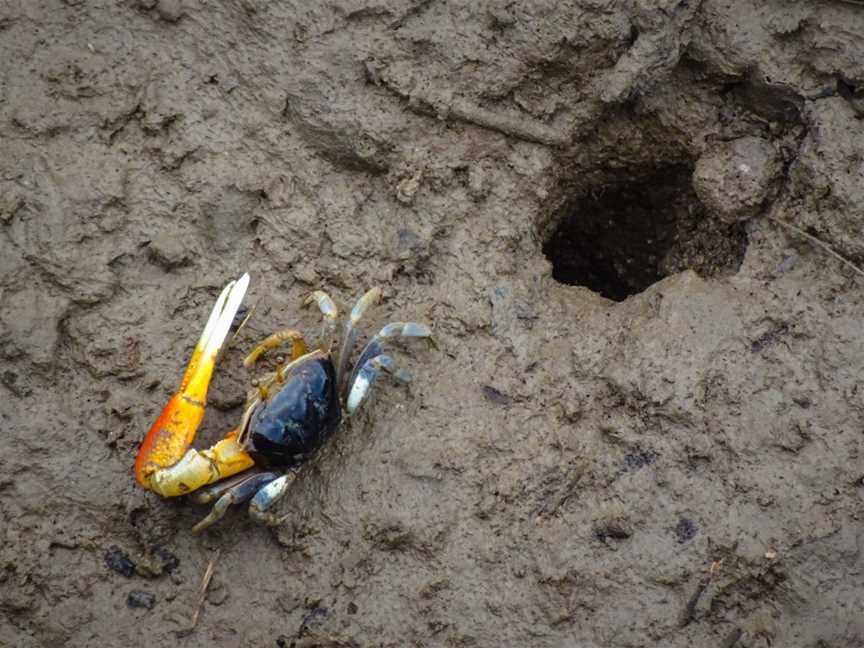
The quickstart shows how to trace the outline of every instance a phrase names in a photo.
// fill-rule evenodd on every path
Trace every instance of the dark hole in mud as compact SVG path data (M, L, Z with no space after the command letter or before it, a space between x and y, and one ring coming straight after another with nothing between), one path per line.
M748 242L743 225L722 223L708 216L691 187L692 166L688 164L669 164L647 169L624 169L607 174L603 184L568 202L557 220L557 225L543 246L543 252L553 265L553 277L563 284L584 286L612 300L621 301L644 290L664 277L691 268L705 278L738 271Z

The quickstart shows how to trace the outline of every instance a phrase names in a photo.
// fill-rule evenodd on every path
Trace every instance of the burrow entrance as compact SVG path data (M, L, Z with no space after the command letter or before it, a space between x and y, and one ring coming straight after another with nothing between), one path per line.
M584 286L612 300L621 301L644 290L662 278L689 268L704 277L732 274L740 267L746 249L747 239L743 224L730 225L708 216L691 187L692 164L687 163L669 163L651 167L627 168L599 174L603 179L602 183L565 202L543 247L543 252L553 265L553 277L563 284Z

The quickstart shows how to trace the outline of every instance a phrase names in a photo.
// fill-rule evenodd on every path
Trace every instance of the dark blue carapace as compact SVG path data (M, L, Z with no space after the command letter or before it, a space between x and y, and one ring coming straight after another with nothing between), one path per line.
M300 463L329 438L340 424L342 413L337 386L336 371L329 355L311 354L285 370L284 382L272 396L261 404L251 417L248 432L251 453L261 459L261 463L277 466L292 466Z

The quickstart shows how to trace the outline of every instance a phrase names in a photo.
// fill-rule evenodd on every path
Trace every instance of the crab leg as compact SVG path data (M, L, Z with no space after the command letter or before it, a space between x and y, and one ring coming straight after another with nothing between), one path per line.
M232 485L221 494L209 514L192 527L192 531L196 533L202 531L216 522L224 516L230 506L241 503L250 499L266 485L279 477L277 473L265 472L249 476Z
M136 479L141 486L164 496L182 495L203 485L234 474L252 466L254 462L236 441L236 434L232 432L209 449L201 452L189 448L204 415L208 388L218 354L224 343L249 284L249 274L244 274L241 278L228 284L219 296L191 358L177 393L168 402L142 442L135 464Z
M268 526L276 526L285 521L285 518L276 515L267 511L288 492L289 487L296 477L296 473L290 472L267 484L259 490L250 503L249 510L249 514L252 519L261 524Z
M317 289L307 296L303 303L304 308L315 302L323 316L322 331L318 343L318 348L329 352L334 344L336 325L339 316L339 312L337 307L331 297L325 292Z
M413 322L393 322L384 326L369 342L361 353L356 366L359 367L367 360L379 354L384 341L390 339L398 337L409 338L424 338L432 341L430 328L427 325Z
M357 332L356 326L365 314L369 307L380 302L382 292L379 287L373 287L362 296L353 307L350 314L349 320L346 322L342 345L338 355L338 361L336 374L337 384L341 392L343 385L344 372L347 366L348 358L355 344Z
M262 470L250 470L201 488L190 497L194 502L201 505L212 504L235 487L261 474L266 472ZM279 475L273 474L273 478Z
M388 373L395 379L406 383L411 381L411 375L402 370L396 370L394 361L389 355L381 354L366 361L353 375L353 379L350 385L345 408L349 415L354 413L363 403L369 395L373 384L381 371Z
M292 361L306 354L308 350L301 332L293 329L283 329L272 334L263 341L244 359L243 364L247 369L251 368L266 351L278 348L286 342L291 342L291 361Z
M432 342L431 331L427 325L410 322L393 322L384 326L367 344L362 351L355 364L354 369L348 382L348 388L351 389L363 367L368 360L380 355L383 351L384 341L395 337L418 338L424 338ZM396 377L408 376L402 373Z

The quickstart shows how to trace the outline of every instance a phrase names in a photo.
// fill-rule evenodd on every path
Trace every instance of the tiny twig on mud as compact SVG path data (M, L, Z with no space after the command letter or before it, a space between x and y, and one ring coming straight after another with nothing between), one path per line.
M563 146L569 143L569 138L557 131L536 120L524 118L514 114L506 114L485 109L461 99L455 99L447 105L449 115L456 119L477 125L525 140L552 146Z
M837 252L827 244L811 234L796 226L785 222L768 214L767 218L774 223L790 230L806 239L810 242L819 247L839 261L853 270L859 275L864 276L864 271L855 264Z
M214 572L215 565L219 558L221 552L217 550L216 554L211 559L206 569L200 586L198 591L198 595L194 611L190 621L188 632L192 632L196 627L209 585Z
M248 311L242 319L231 337L219 353L216 360L217 365L219 364L226 353L233 345L242 330L250 320L257 308L257 304L255 304L249 308Z
M394 94L406 101L409 109L419 114L438 116L445 119L450 118L469 123L527 141L553 146L567 146L570 142L570 136L537 120L525 117L515 112L492 111L481 107L467 100L455 97L448 98L436 98L431 95L422 94L415 90L410 92L401 89L394 83L383 77L378 77L381 84Z
M687 602L679 622L679 627L685 627L694 619L696 612L696 608L701 597L707 588L711 580L711 576L704 576L699 582L696 589Z
M696 613L696 609L700 599L712 581L718 574L722 566L723 560L721 559L712 563L707 573L701 578L693 595L689 598L679 621L679 627L686 627L695 617Z

